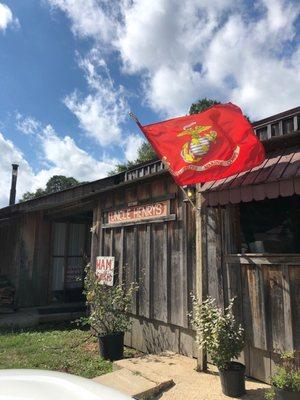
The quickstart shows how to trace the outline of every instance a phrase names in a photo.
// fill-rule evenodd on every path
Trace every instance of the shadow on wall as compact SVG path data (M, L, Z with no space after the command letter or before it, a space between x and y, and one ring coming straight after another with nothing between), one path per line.
M160 323L159 324L154 321L150 323L143 321L142 325L142 329L145 345L147 352L152 353L160 353L167 350L171 351L178 352L178 329L169 326L165 326Z

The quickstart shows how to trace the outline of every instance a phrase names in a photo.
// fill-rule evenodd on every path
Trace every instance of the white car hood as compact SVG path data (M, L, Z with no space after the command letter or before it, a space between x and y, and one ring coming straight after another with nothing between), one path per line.
M100 384L87 379L70 374L43 370L17 369L11 369L9 370L0 370L0 400L129 400L129 397L112 389Z

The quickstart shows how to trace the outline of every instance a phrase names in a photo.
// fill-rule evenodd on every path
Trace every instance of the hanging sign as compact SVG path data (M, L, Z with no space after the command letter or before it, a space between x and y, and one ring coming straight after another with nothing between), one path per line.
M114 275L114 271L115 257L102 256L98 256L96 259L96 277L101 282L99 283L104 285L113 286Z
M149 204L134 206L118 210L115 210L108 212L108 221L107 219L108 224L118 224L123 223L140 221L159 218L164 217L169 215L169 200L165 201L162 201Z

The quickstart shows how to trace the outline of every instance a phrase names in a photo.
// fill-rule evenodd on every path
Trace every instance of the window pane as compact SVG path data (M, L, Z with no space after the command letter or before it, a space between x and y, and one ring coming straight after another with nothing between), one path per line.
M256 133L259 139L262 140L267 140L268 138L267 127L263 127L265 128L260 128L256 130Z
M83 254L85 245L84 240L85 242L85 225L83 224L75 224L71 223L69 226L69 244L68 255L73 256L78 256Z
M294 129L293 126L293 118L288 118L290 119L283 120L283 134L288 134L292 133Z
M66 224L64 223L54 223L53 226L53 255L58 256L63 256L65 251L65 242L66 228Z
M250 253L300 253L300 201L298 196L283 198L247 203L242 203L240 207L241 224L242 244L242 251Z
M279 123L275 123L277 124L272 124L271 127L271 135L272 137L277 136L279 136Z

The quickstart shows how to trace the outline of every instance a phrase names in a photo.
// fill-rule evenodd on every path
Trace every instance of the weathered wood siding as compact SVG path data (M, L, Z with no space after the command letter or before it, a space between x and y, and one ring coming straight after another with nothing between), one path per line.
M6 275L9 278L16 289L16 299L17 305L22 307L47 304L49 272L49 262L50 224L45 221L41 212L37 212L18 218L10 219L0 224L0 274Z
M94 210L94 218L93 225L95 229L92 240L92 263L97 255L115 255L116 279L128 284L133 281L137 281L140 287L139 292L133 297L133 324L132 331L126 335L126 344L146 352L159 352L165 350L171 350L191 356L195 355L193 333L188 325L187 314L190 310L189 293L194 290L195 262L195 220L194 213L189 204L182 201L182 193L169 176L164 175L143 183L139 182L137 186L133 184L125 189L121 188L99 198ZM170 201L170 217L163 220L138 222L111 227L104 224L106 211L138 204L148 204L162 199Z
M217 299L217 303L225 308L230 298L236 297L235 313L238 319L244 324L248 345L241 357L242 361L246 363L247 372L250 376L269 383L270 375L274 370L276 361L280 352L291 350L295 350L300 353L300 255L243 255L237 254L237 247L239 234L234 230L239 227L234 222L238 215L238 209L231 206L220 208L207 208L205 213L207 220L207 255L205 260L208 270L208 294Z

